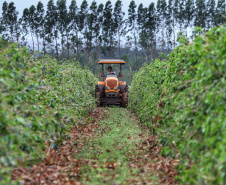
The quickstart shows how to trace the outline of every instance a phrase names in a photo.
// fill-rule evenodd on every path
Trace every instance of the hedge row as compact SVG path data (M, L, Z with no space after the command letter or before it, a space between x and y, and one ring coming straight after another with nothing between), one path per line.
M181 35L178 39L181 45L175 49L164 61L157 60L149 65L144 66L134 77L129 97L130 107L151 130L158 135L159 141L162 145L162 154L166 156L180 159L180 164L177 169L179 174L177 177L181 184L226 184L226 85L226 25L221 27L213 28L204 35L198 35L192 43L189 43L188 39ZM202 33L201 28L196 28L196 33Z
M29 166L44 158L43 154L44 142L48 141L50 147L54 148L58 148L64 138L69 136L67 130L75 124L79 124L84 116L95 107L95 101L92 95L94 86L98 81L91 72L82 68L78 63L68 61L58 62L47 57L39 59L29 54L25 48L18 49L17 45L13 44L8 44L0 40L0 184L6 184L10 182L10 172L15 166L22 165Z

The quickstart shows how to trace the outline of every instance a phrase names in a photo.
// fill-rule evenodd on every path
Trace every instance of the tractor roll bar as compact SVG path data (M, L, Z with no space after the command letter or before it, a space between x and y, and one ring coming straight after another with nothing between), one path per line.
M100 77L106 77L104 73L104 65L105 63L98 63L98 79L100 79L99 66L99 64L101 64L102 67L101 72L102 76ZM121 81L122 69L122 65L125 65L122 63L118 64L120 65L120 70L118 78L119 76Z

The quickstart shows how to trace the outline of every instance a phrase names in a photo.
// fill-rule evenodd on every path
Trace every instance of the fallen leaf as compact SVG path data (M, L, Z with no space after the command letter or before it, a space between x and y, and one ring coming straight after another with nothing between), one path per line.
M117 165L117 163L115 162L105 162L105 163L107 167L107 168L111 169L115 169Z

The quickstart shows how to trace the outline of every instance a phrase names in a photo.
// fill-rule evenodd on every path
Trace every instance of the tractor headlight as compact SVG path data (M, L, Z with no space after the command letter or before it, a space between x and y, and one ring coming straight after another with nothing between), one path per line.
M110 89L107 85L106 88L107 90L111 90Z
M119 87L115 87L114 90L116 91L118 88Z

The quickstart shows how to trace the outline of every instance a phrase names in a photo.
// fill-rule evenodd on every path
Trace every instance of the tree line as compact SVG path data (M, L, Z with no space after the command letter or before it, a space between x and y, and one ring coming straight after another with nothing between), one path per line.
M69 58L73 56L79 61L82 54L85 54L88 67L91 61L96 61L100 58L122 58L121 50L133 51L135 55L136 71L138 68L138 56L140 53L142 60L142 64L145 62L149 63L158 57L159 52L165 52L170 50L177 45L176 37L180 31L187 36L193 36L191 31L194 26L202 27L207 32L211 27L220 25L225 22L226 8L225 0L158 0L156 5L152 1L148 7L144 7L142 3L138 5L134 0L131 1L128 8L127 17L123 11L123 5L121 0L117 0L114 6L109 0L104 4L99 4L94 0L89 6L88 1L84 0L79 7L75 0L71 0L69 8L66 0L57 0L56 5L53 0L49 0L46 9L41 1L36 5L24 9L21 18L18 17L18 12L13 2L8 4L5 0L2 6L2 17L0 17L0 34L4 40L9 41L16 42L24 46L28 45L28 38L31 38L32 42L31 50L35 52L35 43L37 46L37 50L45 55L51 53L55 55L57 59L62 58Z

